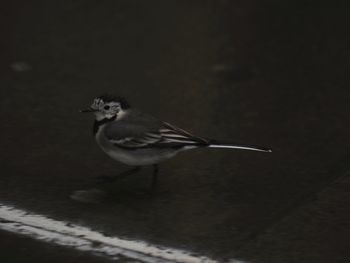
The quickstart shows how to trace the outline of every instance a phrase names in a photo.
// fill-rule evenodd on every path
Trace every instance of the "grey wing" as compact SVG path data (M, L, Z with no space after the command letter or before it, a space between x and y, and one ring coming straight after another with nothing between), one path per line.
M168 123L164 122L160 130L159 131L162 136L162 141L159 142L159 144L163 143L168 144L173 144L175 147L180 146L178 147L185 146L207 146L209 143L209 141L203 138L199 137L193 135L188 132L181 129Z
M111 143L117 146L131 149L152 147L165 148L179 148L187 146L206 146L209 144L207 140L193 135L183 130L164 122L165 123L153 123L153 125L148 125L132 123L120 123L116 122L108 126L105 130L105 134Z
M151 126L149 128L148 126L131 123L121 123L115 122L105 128L105 134L109 141L113 144L120 147L127 148L142 148L147 147L154 144L158 142L162 139L160 134L156 131L159 129Z

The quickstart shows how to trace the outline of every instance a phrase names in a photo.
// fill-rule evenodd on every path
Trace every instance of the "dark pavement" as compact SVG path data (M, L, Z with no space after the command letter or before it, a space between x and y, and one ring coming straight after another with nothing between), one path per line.
M350 211L349 180L350 163L349 86L350 51L348 7L339 3L320 1L216 1L78 1L12 1L1 8L1 79L0 116L2 120L0 150L1 165L0 188L0 202L59 219L85 225L108 234L149 241L158 244L191 250L223 261L232 258L253 262L306 262L349 262ZM82 204L68 198L73 191L94 187L96 176L112 175L129 168L108 158L97 146L92 136L92 119L77 110L90 104L94 97L106 91L127 97L134 106L198 135L272 147L273 154L239 151L202 149L182 154L160 166L160 179L157 196L148 195L151 169L146 168L140 174L106 187L108 194L100 204ZM15 242L6 243L6 251L18 251L16 245L35 247L31 240L14 238ZM70 258L52 247L45 256L55 258L57 254ZM32 257L24 254L23 262L36 262L34 247ZM76 262L101 262L84 254L84 261L77 258ZM13 261L7 256L7 262L22 262L17 255ZM9 234L3 233L0 238L5 240Z

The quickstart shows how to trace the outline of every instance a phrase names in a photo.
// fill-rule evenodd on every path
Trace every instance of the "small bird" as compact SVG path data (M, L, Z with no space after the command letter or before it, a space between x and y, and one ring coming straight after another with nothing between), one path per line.
M261 147L228 143L196 136L171 124L162 121L150 115L137 110L131 107L127 100L121 97L110 95L103 95L95 98L92 105L88 108L79 112L87 112L94 113L95 117L93 128L93 133L98 144L107 155L116 160L125 164L136 167L119 175L124 176L137 172L141 166L153 165L152 189L156 184L158 172L158 165L160 162L175 156L177 153L191 149L207 147L208 148L223 148L249 150L263 152L271 152L271 149Z

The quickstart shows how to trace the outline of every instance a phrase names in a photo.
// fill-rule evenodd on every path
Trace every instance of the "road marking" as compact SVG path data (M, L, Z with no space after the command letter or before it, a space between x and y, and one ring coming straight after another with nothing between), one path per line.
M176 262L187 263L213 263L217 261L204 256L199 256L187 251L164 247L154 245L141 241L128 240L117 237L110 237L96 231L91 230L90 228L77 225L67 222L54 220L41 215L22 210L6 205L0 204L0 229L31 237L38 240L43 241L90 252L94 254L107 257L113 260L117 260L122 256L143 262L158 263Z

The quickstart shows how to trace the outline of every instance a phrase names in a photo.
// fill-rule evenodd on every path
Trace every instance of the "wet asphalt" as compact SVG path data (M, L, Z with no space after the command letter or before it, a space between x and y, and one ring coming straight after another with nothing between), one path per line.
M104 233L194 251L223 261L232 258L254 262L349 262L350 227L348 223L350 197L348 191L350 165L349 84L349 20L346 5L323 1L234 1L78 1L66 2L54 1L14 1L5 5L1 12L1 84L0 107L1 127L0 156L1 160L0 197L1 202L49 216L87 226ZM96 188L96 177L115 175L129 168L112 160L97 147L92 135L92 116L82 115L77 111L90 104L93 98L105 92L126 96L133 106L201 136L272 147L272 154L241 151L201 149L187 152L161 164L157 195L148 193L152 169L146 168L139 174L106 186L97 186L108 193L97 203L79 203L69 197L75 190ZM6 243L6 251L17 251L16 245L37 247L32 241L11 236L14 241ZM70 258L73 253L51 248L45 256ZM30 256L7 258L6 262L23 262L30 257L33 263L40 254ZM73 262L99 262L94 256L84 255ZM0 238L9 240L6 233L1 233Z

